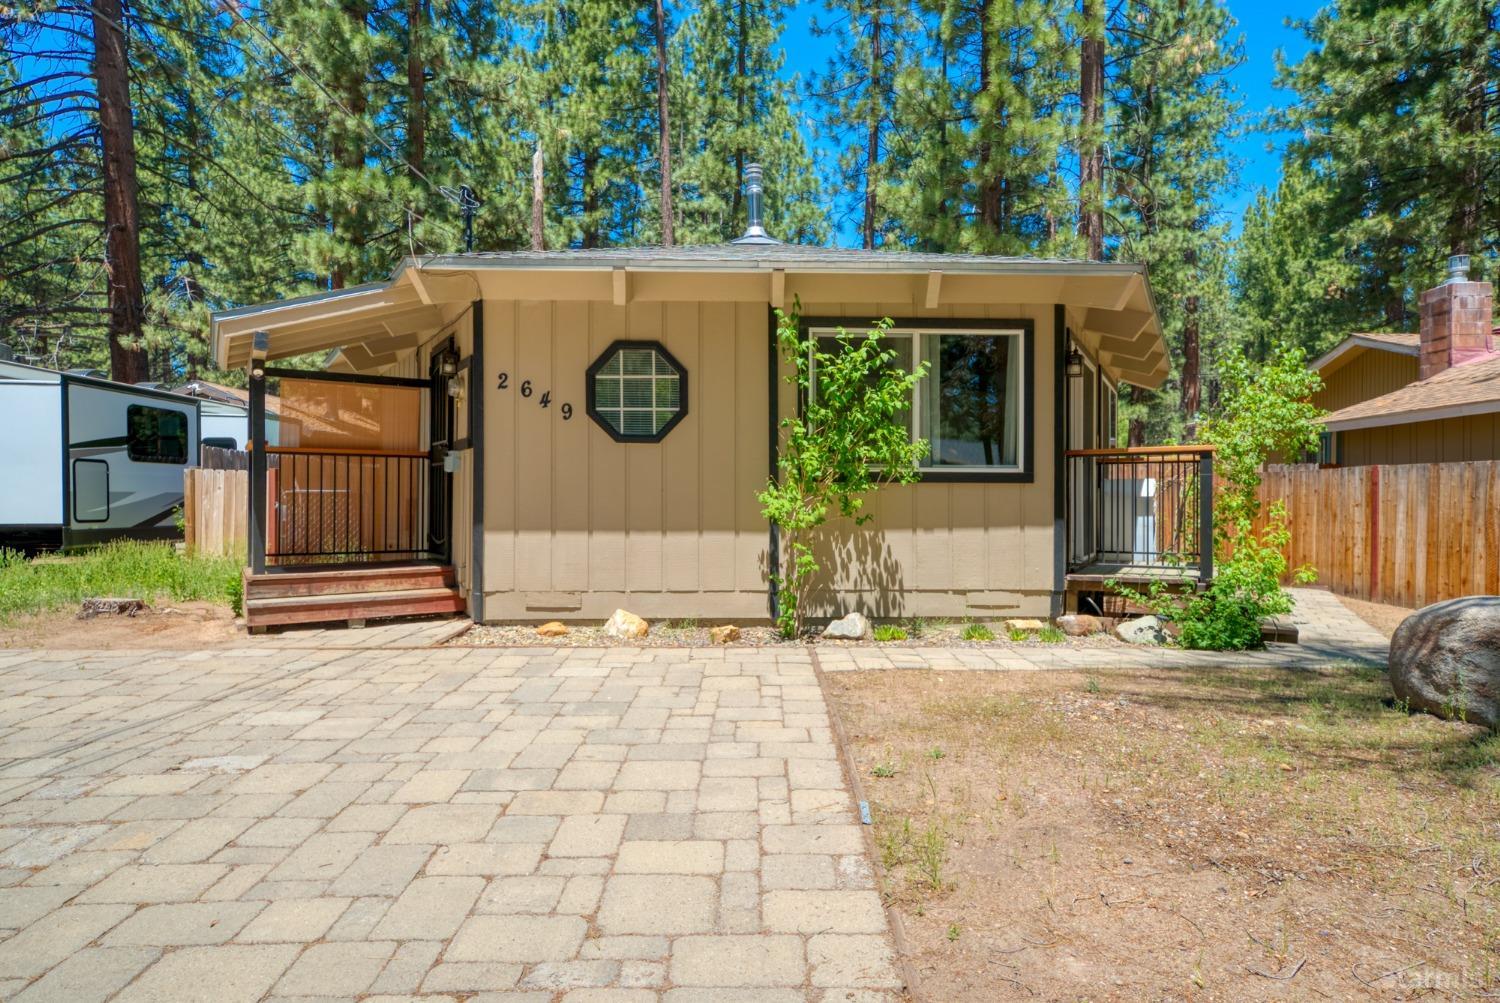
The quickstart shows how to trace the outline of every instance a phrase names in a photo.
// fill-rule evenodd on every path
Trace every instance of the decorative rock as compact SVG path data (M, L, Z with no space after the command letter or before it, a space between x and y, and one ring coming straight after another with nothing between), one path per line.
M1500 730L1500 596L1474 596L1440 602L1418 610L1400 624L1392 637L1388 673L1395 695L1412 707L1446 718L1458 718Z
M735 625L723 625L710 628L709 633L711 642L715 644L728 644L740 639L740 629Z
M1161 620L1153 614L1133 619L1123 621L1115 627L1115 635L1127 643L1146 645L1161 645L1167 643L1169 636Z
M1036 633L1041 631L1045 625L1042 621L1035 619L1012 619L1006 621L1006 627L1007 631L1016 631L1028 633Z
M569 632L567 627L559 621L551 621L538 627L536 631L539 636L548 638L564 636Z
M830 639L857 640L863 640L871 637L871 627L867 618L859 612L853 612L841 618L833 621L822 631L822 637Z
M1104 632L1106 625L1098 618L1088 614L1069 614L1057 618L1056 624L1067 636L1080 637Z
M605 624L605 633L609 636L622 639L637 639L645 637L649 632L649 625L644 619L623 609L617 609Z

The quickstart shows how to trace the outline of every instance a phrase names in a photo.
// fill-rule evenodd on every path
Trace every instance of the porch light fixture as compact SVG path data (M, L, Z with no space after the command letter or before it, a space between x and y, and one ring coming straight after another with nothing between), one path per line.
M1082 355L1076 347L1070 347L1066 357L1066 372L1069 377L1078 377L1083 375L1084 368Z
M439 357L439 372L443 377L450 378L455 376L458 371L458 361L454 355L446 353Z

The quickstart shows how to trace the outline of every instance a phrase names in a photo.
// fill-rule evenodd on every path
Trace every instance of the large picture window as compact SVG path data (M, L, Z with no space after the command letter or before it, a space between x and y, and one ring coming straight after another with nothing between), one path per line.
M130 460L138 462L176 464L186 464L188 455L188 428L187 415L179 411L140 405L128 405L127 410L127 454Z
M931 451L920 463L926 477L935 474L1020 474L1029 469L1026 456L1029 382L1026 378L1028 335L1023 329L950 328L934 329L895 327L886 334L886 345L895 352L894 364L910 372L917 359L928 363L927 375L914 386L912 405L903 418L912 437L928 439ZM813 326L811 332L820 353L837 351L838 330ZM864 326L845 324L849 338L863 337Z
M656 342L617 341L604 351L590 368L587 375L587 402L589 415L618 442L658 442L686 415L686 371L663 346Z

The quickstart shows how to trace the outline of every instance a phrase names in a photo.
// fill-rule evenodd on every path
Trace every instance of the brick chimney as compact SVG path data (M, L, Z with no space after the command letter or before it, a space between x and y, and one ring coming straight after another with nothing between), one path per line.
M1468 277L1469 256L1455 255L1449 259L1449 275L1444 283L1420 294L1420 351L1419 378L1424 380L1454 366L1489 357L1500 350L1493 327L1493 286L1487 282L1470 281Z

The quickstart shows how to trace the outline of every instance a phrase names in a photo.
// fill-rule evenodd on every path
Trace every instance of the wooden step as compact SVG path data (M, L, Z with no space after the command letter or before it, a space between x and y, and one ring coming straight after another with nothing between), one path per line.
M446 565L392 565L382 567L276 572L245 576L245 600L375 593L423 589L452 588L456 582L454 568Z
M425 588L371 592L247 599L244 606L246 628L254 629L270 626L461 613L466 610L465 600L456 589L451 588Z

